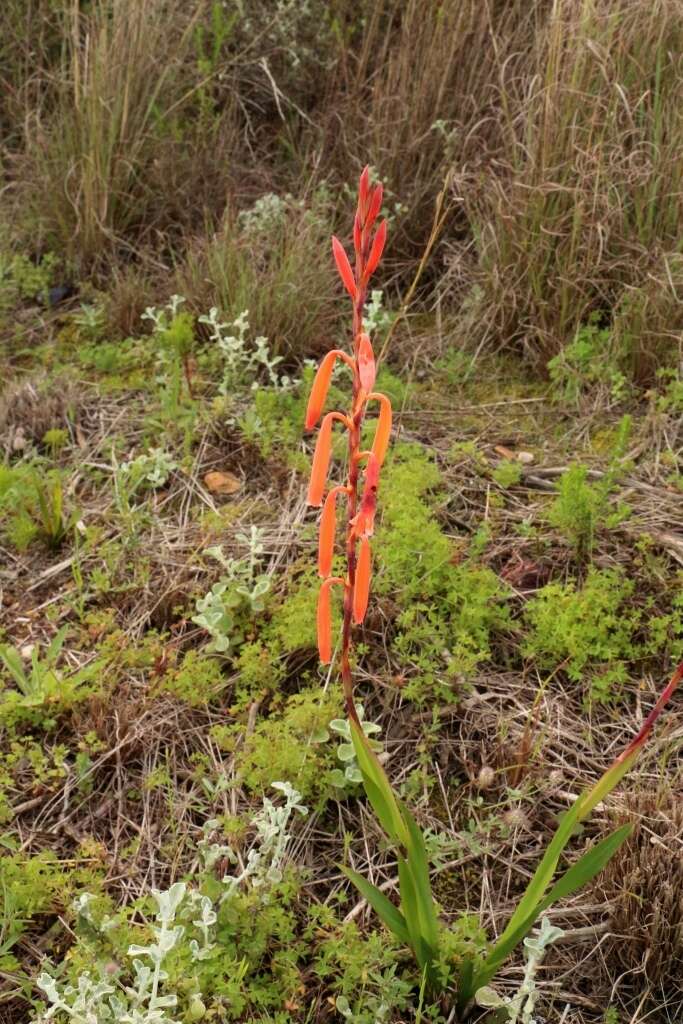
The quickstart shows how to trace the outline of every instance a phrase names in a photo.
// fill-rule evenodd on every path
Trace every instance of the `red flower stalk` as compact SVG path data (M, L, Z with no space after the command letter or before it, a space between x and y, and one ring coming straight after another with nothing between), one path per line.
M317 424L323 409L336 359L341 358L352 369L352 398L348 413L332 412L323 417L315 449L308 495L308 504L323 508L320 524L318 568L323 580L319 593L317 620L320 659L325 663L331 660L331 614L330 591L333 584L343 584L344 589L341 655L341 671L347 714L358 723L354 702L350 657L352 623L362 624L367 608L371 576L370 538L373 532L380 467L385 457L390 437L392 418L391 404L386 396L373 391L376 369L371 340L363 328L363 313L370 278L379 264L386 241L386 221L381 222L374 234L372 230L381 209L383 190L381 185L371 186L369 168L365 167L360 177L357 208L353 226L355 264L353 269L343 245L336 237L332 237L332 252L339 274L353 304L352 336L353 352L348 354L336 349L327 353L321 362L315 377L306 413L305 426L310 430ZM331 455L333 420L341 421L348 433L348 472L346 484L331 487L323 503ZM346 574L344 578L331 576L336 530L336 497L346 492ZM361 429L369 401L379 402L379 415L372 451L362 451L360 445ZM363 460L365 464L363 495L359 501L359 479Z

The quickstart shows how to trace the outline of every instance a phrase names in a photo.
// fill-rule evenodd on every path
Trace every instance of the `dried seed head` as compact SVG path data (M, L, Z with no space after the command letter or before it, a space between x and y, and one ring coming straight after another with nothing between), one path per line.
M481 767L474 784L480 789L488 789L492 787L495 781L495 770L489 766L485 765Z
M529 819L521 807L517 806L510 809L504 814L503 819L506 825L511 829L525 831L529 829Z

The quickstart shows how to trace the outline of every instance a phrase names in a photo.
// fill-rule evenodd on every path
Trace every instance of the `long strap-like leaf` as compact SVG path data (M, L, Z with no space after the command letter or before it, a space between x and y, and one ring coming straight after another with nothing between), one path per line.
M547 895L536 903L524 919L519 919L517 911L479 970L471 980L468 992L461 989L461 998L466 1002L473 997L478 989L489 983L503 962L529 932L541 914L557 901L566 897L591 881L604 867L632 831L632 826L628 824L618 829L596 844L572 865L558 880ZM515 925L511 929L511 922L516 919Z
M384 923L400 942L407 946L411 945L410 939L405 919L401 913L381 891L357 872L347 867L342 866L341 870L356 886L363 897L373 908Z

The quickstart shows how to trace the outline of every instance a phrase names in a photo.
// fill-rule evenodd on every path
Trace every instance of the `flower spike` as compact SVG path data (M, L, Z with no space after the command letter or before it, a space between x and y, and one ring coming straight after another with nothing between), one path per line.
M353 599L353 616L355 624L360 625L363 621L367 610L371 573L371 552L369 538L363 537L360 544L360 551L356 571Z
M332 242L333 253L337 268L343 283L350 295L352 299L356 300L357 290L352 269L345 251L340 241L333 235Z
M319 592L317 614L318 644L321 662L328 663L331 657L331 586L339 582L344 588L342 640L340 655L340 671L346 707L350 720L358 724L358 713L354 702L351 657L352 625L362 623L368 605L371 571L370 539L374 530L380 469L390 439L392 416L389 398L374 391L377 369L372 342L364 328L363 311L367 299L369 277L377 268L385 246L388 225L384 221L373 230L383 204L383 186L371 184L371 169L366 165L360 175L352 231L355 260L353 266L342 242L336 236L332 237L333 257L343 284L353 301L352 351L348 354L337 348L324 356L315 375L305 414L306 429L312 429L322 419L313 458L307 503L322 508L319 523L318 552L318 571L323 581ZM352 370L352 390L347 415L337 412L324 413L336 359L343 359ZM348 476L344 486L328 486L327 480L332 454L332 424L337 418L348 431ZM331 576L337 541L337 495L346 493L346 573L344 578ZM361 449L361 437L368 404L371 400L380 403L372 450Z

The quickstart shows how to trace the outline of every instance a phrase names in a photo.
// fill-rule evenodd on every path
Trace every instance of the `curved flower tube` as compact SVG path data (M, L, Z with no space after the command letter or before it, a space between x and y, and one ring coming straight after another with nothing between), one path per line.
M336 525L336 498L339 493L348 493L347 485L341 485L331 489L328 493L323 505L319 531L319 543L318 566L319 575L324 579L330 575L332 566Z
M306 429L312 429L318 421L325 403L335 363L338 358L347 363L354 372L356 364L349 355L338 349L334 349L327 353L321 362L316 373L310 394L306 412L305 423Z
M370 393L367 400L377 400L380 404L380 409L379 418L372 450L380 466L382 465L388 448L392 425L392 409L390 401L388 397L379 393Z
M323 418L315 448L309 485L307 503L315 507L321 507L322 499L328 474L332 443L332 425L335 420L340 420L349 430L351 425L348 418L339 412L330 412Z
M331 635L331 604L330 591L332 586L338 584L345 585L345 581L340 577L329 577L320 585L317 608L317 636L320 661L324 664L330 663L332 646Z
M360 551L357 565L353 595L353 617L355 624L360 625L364 620L368 605L371 574L371 553L370 542L367 537L362 537L360 544Z

